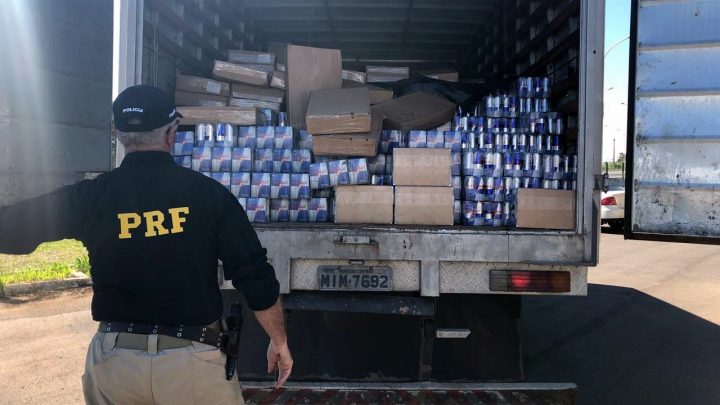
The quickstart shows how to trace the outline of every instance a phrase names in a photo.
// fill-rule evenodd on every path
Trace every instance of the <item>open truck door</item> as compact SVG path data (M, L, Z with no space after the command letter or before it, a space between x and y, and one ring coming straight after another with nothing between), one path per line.
M0 66L0 169L0 206L14 203L81 180L90 172L109 171L111 164L111 130L112 26L113 4L112 0L88 1L73 0L58 2L38 0L0 2L1 39L0 48L6 56Z
M634 0L632 9L628 119L628 185L626 195L625 237L631 239L642 239L720 244L720 113L720 29L720 1L657 2Z

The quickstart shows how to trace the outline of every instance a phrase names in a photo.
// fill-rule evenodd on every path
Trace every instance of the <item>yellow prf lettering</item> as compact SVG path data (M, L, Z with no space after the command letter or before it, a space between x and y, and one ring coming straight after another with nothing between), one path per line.
M120 222L120 228L119 239L128 239L132 237L129 229L134 229L139 227L142 220L139 214L133 213L121 213L117 215Z
M169 232L162 224L164 220L164 214L160 211L152 211L143 213L147 227L147 230L145 234L146 237L153 237L159 235L165 235L169 233Z
M189 213L189 207L180 207L176 208L172 208L168 210L171 217L172 223L172 228L170 232L174 234L175 233L182 233L184 230L182 226L183 223L186 222L186 218L182 217L181 214L188 215Z

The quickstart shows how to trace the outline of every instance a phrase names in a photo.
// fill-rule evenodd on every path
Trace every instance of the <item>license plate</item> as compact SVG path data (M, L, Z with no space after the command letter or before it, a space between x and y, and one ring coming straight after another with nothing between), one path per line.
M362 266L319 266L317 272L319 290L328 290L369 291L385 291L392 290L392 269L388 267Z

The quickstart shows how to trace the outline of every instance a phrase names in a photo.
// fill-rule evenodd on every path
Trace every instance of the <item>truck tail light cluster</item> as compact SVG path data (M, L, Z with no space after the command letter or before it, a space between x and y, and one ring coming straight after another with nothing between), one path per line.
M615 197L606 197L601 200L601 205L617 205L617 201L616 201Z
M495 270L490 272L490 290L495 291L518 292L546 292L557 293L570 292L570 273L563 271L525 271L503 270Z

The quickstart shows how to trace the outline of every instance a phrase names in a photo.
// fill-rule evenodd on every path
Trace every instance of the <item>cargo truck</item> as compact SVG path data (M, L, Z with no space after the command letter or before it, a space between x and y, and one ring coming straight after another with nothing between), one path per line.
M307 393L330 389L352 396L355 389L382 390L399 402L435 389L481 399L485 388L503 393L519 390L560 403L572 401L573 385L536 386L516 385L524 380L518 326L522 295L586 295L588 269L598 261L600 211L603 99L604 0L585 0L372 0L114 0L49 2L36 0L4 5L3 22L13 35L11 58L4 62L0 103L0 204L10 203L111 168L110 100L126 86L147 82L173 92L177 73L209 77L214 60L226 60L228 49L266 50L278 42L341 49L344 65L359 71L364 64L409 66L413 69L454 68L463 79L509 81L519 76L549 76L553 84L553 105L567 117L568 139L578 156L575 229L562 231L483 227L315 224L264 224L255 226L276 270L287 311L287 327L297 363L292 380ZM720 5L712 1L665 2L633 1L628 146L628 171L626 237L717 243L720 236L718 118L720 80L718 74ZM264 358L266 338L248 315L239 374L246 387L267 387ZM345 269L384 275L389 281L383 289L362 287L328 291L320 276ZM229 284L221 281L227 303L239 298ZM271 403L279 394L249 390Z

